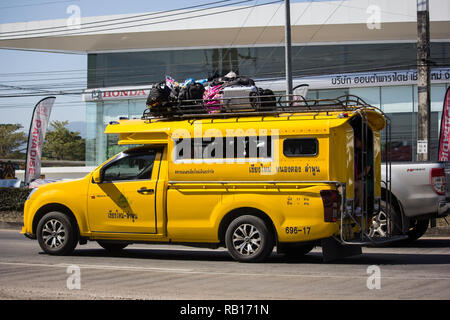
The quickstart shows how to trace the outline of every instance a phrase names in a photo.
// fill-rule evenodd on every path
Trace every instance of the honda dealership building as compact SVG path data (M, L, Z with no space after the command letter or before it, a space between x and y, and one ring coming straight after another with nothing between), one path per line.
M87 165L97 165L117 152L117 137L103 134L106 124L121 117L133 118L142 116L150 84L162 81L167 74L181 83L187 78L202 79L216 74L223 75L231 71L254 78L258 86L280 92L285 92L284 31L285 12L283 2L253 7L254 1L240 7L224 6L210 9L184 10L148 15L148 20L137 19L132 14L126 15L82 18L80 25L49 34L1 38L0 47L76 53L86 53L88 57L87 88L80 98L80 103L86 103L87 138L86 151ZM347 94L356 95L387 113L392 120L393 160L412 161L416 159L417 123L417 47L416 0L385 1L381 0L350 0L346 1L326 1L291 3L292 43L292 57L294 85L309 83L308 98L334 98ZM431 109L432 159L437 159L438 134L444 94L450 83L450 2L446 0L431 0L430 5L431 35ZM54 20L0 25L2 32L63 26L66 20ZM97 21L116 21L102 27Z

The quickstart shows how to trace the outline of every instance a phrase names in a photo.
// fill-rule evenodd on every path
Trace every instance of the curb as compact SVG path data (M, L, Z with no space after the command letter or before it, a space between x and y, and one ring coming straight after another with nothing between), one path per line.
M21 230L23 226L23 223L21 222L6 222L0 221L0 229L12 229Z
M425 234L423 235L426 236L432 237L441 236L450 236L450 227L436 227L434 228L429 228Z

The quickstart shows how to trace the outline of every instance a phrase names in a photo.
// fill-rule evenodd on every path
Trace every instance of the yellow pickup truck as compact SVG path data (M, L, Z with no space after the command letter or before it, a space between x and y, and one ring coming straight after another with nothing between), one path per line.
M268 113L216 114L168 119L147 118L134 120L125 119L111 122L104 133L118 135L120 145L134 146L109 159L85 177L74 181L53 183L34 189L25 204L23 234L38 241L42 249L48 254L61 255L70 254L78 244L95 241L108 250L120 250L133 243L170 243L217 248L224 245L235 260L246 262L261 261L268 257L276 246L278 252L306 254L317 244L327 247L327 239L342 247L367 243L371 219L379 210L381 197L381 153L380 132L386 125L385 116L375 108L365 105L346 106L322 108L299 108L293 111L273 111Z

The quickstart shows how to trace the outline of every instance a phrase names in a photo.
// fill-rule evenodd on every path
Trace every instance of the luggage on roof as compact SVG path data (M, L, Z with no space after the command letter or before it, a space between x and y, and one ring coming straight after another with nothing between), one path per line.
M161 82L152 85L149 95L146 102L147 108L149 108L151 113L155 116L163 116L171 112L171 107L172 107L170 99L171 89L167 86L165 82Z
M243 76L239 76L232 71L222 77L215 77L207 80L205 79L198 81L192 78L186 79L184 83L179 83L169 76L166 76L165 81L153 85L147 100L147 105L150 114L156 117L168 117L186 113L197 114L220 113L224 112L245 111L266 111L275 110L277 101L273 92L268 89L257 88L253 79Z

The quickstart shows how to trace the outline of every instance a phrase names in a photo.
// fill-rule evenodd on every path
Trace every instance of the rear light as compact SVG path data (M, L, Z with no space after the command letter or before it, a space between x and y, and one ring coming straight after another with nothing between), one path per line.
M445 195L446 189L446 185L445 170L442 168L432 168L431 171L431 185L435 192L439 195Z
M340 196L338 191L334 190L321 190L320 193L324 206L324 221L327 222L336 222L338 218L340 209L340 205L341 201Z

